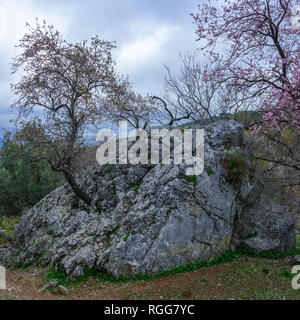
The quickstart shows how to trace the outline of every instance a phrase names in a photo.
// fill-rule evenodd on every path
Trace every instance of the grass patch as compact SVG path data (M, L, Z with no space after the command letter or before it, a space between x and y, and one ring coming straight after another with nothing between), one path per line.
M190 176L186 178L186 180L188 183L192 183L195 187L197 183L197 176L195 175L191 176Z
M140 185L141 183L141 181L138 181L134 187L134 190L136 194L138 194Z
M128 237L129 239L130 233L128 233L124 236L123 240L126 241L127 241Z
M56 269L52 268L46 277L47 280L57 279L59 285L67 286L73 284L75 285L79 283L85 282L91 277L102 282L121 283L127 282L128 283L134 283L140 281L146 282L155 280L160 278L164 278L180 274L189 273L204 268L230 263L241 257L252 257L260 259L282 259L292 255L300 254L300 250L294 250L287 254L274 252L274 253L255 254L254 251L243 246L240 246L233 252L229 250L217 258L211 261L202 261L194 263L189 263L183 266L178 266L166 271L162 271L156 274L151 274L137 275L133 278L122 276L120 278L116 279L109 275L102 273L98 269L84 270L84 275L73 281L69 280L67 275L64 269ZM270 271L266 267L261 270L266 276Z
M283 269L279 275L279 277L287 279L292 279L295 275L292 274L290 270L284 269L284 271Z
M270 272L271 271L267 268L263 268L262 271L264 274L268 275Z
M214 172L211 168L205 167L204 168L205 172L209 175L207 176L211 176Z
M198 269L212 266L225 263L232 262L235 258L235 253L228 251L216 259L212 261L205 261L194 263L190 263L186 265L182 266L175 267L169 270L160 272L156 274L151 275L147 274L141 275L137 275L133 278L125 276L121 276L120 278L116 279L109 275L101 273L97 269L85 270L84 272L84 276L80 277L73 281L69 280L67 275L64 269L50 269L50 273L47 274L46 279L49 281L55 279L58 281L57 285L67 285L79 283L87 281L87 279L91 277L96 278L103 282L119 283L126 282L149 281L174 275L186 273L194 271Z

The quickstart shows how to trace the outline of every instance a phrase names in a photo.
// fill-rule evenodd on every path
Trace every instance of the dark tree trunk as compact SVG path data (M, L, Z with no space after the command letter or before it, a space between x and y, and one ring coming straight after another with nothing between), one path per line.
M9 235L2 231L0 231L0 237L2 237L6 239L11 242L12 242L12 237L9 236Z
M68 171L64 171L64 174L67 181L76 195L81 199L88 205L91 205L92 200L87 193L82 190L71 173Z

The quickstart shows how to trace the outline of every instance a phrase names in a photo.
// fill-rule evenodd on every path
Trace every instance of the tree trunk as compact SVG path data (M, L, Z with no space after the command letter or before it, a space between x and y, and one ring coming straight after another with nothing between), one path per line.
M81 199L88 205L91 205L92 200L87 193L82 190L71 173L68 171L64 171L64 173L65 177L75 194Z
M12 242L12 237L11 237L3 231L0 231L0 237L2 237L6 239L10 242Z

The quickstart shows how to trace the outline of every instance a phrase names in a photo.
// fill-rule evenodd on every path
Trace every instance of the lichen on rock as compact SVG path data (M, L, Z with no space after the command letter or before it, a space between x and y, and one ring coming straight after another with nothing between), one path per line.
M185 174L186 165L110 165L90 167L80 178L81 184L93 199L90 207L79 201L68 184L52 192L24 215L14 234L12 246L5 251L0 261L9 266L34 263L64 268L71 279L81 276L85 269L95 268L117 278L123 275L132 277L138 274L155 273L192 262L211 260L222 254L232 245L243 243L259 251L274 250L289 251L295 247L295 237L292 221L284 208L265 202L261 206L260 193L260 184L254 172L250 182L247 172L241 177L238 185L228 179L226 168L221 164L228 151L228 145L231 151L250 155L249 147L244 139L242 125L233 121L218 121L206 127L205 134L205 167L210 169L190 181ZM258 232L252 239L247 239L248 233ZM269 223L276 223L272 228Z

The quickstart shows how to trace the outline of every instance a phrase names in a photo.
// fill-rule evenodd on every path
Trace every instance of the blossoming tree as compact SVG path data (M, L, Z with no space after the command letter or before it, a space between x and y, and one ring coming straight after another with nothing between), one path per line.
M19 47L23 52L13 60L13 73L20 72L21 78L11 86L17 98L12 108L18 111L19 115L18 124L18 131L15 136L22 142L29 142L36 152L33 161L43 160L48 162L54 171L62 172L75 193L79 198L90 204L91 200L87 192L80 187L76 178L74 166L85 145L85 135L90 125L94 124L101 119L98 105L99 97L105 94L105 90L111 90L117 86L117 77L114 70L114 62L111 55L111 51L114 47L113 43L101 40L96 36L92 38L90 42L71 43L65 40L60 33L45 23L41 25L37 22L36 27L29 27L29 31L20 41Z
M209 1L199 6L199 12L192 14L196 27L196 31L201 49L213 59L219 59L223 60L229 72L223 80L233 86L247 89L248 100L259 101L262 121L255 126L256 133L261 132L283 146L282 142L279 137L281 132L288 128L299 131L300 127L300 24L296 21L298 13L297 0L225 0L221 1L217 0L213 2ZM290 161L272 159L281 164L288 165L300 171L300 159L286 146Z

